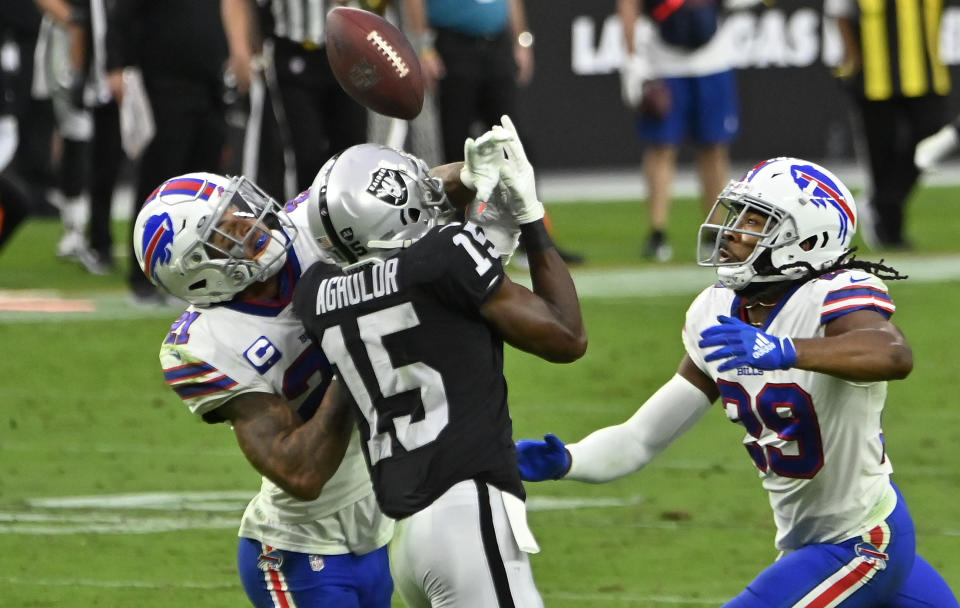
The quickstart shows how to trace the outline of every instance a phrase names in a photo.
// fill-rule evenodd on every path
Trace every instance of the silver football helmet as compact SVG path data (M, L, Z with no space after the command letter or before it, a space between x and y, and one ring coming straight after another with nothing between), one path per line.
M332 158L322 167L311 186L308 207L308 219L311 230L319 245L344 267L389 255L395 249L409 246L437 224L451 208L440 179L431 177L425 162L396 149L376 144L360 144L349 148Z
M751 283L793 280L830 267L849 252L857 224L856 204L850 191L834 174L817 164L795 158L779 157L762 162L754 167L739 181L733 181L723 190L699 233L701 243L713 242L713 249L704 249L698 261L699 265L717 267L718 280L729 289L740 289ZM750 256L744 260L728 260L723 251L726 240L735 234L748 235L758 240ZM760 231L746 229L744 219L747 213L758 213L768 218Z
M137 216L134 227L134 248L139 266L151 281L171 294L195 305L205 305L228 300L252 284L265 280L280 271L298 232L281 205L244 177L228 177L207 173L191 173L170 179L162 184L150 195Z

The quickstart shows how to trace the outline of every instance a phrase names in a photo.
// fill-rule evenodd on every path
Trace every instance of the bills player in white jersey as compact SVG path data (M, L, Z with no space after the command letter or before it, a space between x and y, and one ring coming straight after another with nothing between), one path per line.
M302 272L324 256L309 235L304 206L308 191L282 207L249 180L195 172L165 181L148 199L136 219L134 243L139 264L151 281L190 304L162 342L160 358L167 384L180 396L193 414L210 423L230 423L246 459L263 475L261 488L243 514L239 532L238 565L245 591L254 607L349 606L359 608L385 608L390 605L393 587L386 548L395 523L378 509L349 410L321 402L333 374L324 354L312 344L292 310L292 294Z
M704 289L689 308L682 336L686 352L677 372L625 423L598 430L567 447L555 436L517 442L522 478L531 481L563 478L598 483L639 470L702 417L718 399L728 419L746 430L744 444L770 497L777 529L778 559L725 606L736 608L957 607L957 600L939 574L916 553L914 527L903 496L891 482L892 467L884 445L881 422L888 380L903 379L912 369L912 351L900 330L889 320L896 307L882 279L905 278L889 267L853 259L849 245L857 226L856 205L848 189L827 169L796 158L777 158L760 163L722 192L700 234L716 245L701 265L717 267L719 283Z

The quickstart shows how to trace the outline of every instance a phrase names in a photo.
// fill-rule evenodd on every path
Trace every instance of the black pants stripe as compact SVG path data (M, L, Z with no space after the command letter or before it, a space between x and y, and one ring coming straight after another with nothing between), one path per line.
M491 508L489 494L486 484L480 481L475 481L478 491L481 538L484 550L493 580L499 608L515 608L506 571L497 541Z

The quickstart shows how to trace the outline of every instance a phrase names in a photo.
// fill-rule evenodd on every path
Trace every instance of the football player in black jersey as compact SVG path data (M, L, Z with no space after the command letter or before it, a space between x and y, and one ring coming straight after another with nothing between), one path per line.
M381 510L400 521L390 551L396 587L408 606L509 607L543 606L525 553L539 550L527 526L503 371L503 341L553 362L571 362L584 355L587 340L574 283L542 224L543 208L536 195L532 170L508 116L502 124L475 142L467 140L462 181L478 191L490 191L479 183L493 174L499 180L500 204L501 216L518 228L529 258L533 292L514 282L503 271L501 253L477 224L468 221L443 223L448 203L438 179L430 176L423 161L396 150L372 144L356 145L329 160L311 186L308 212L314 237L338 260L338 265L318 263L308 271L296 289L295 309L314 340L321 346L352 399L373 484Z

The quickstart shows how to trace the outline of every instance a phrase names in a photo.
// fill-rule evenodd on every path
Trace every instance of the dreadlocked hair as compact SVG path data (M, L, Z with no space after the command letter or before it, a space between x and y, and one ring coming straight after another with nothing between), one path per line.
M819 271L815 270L808 262L802 261L776 268L780 271L796 268L804 268L809 272L803 279L808 280L833 272L850 269L858 269L872 274L883 280L906 280L909 275L904 275L894 268L883 264L883 258L877 262L856 259L853 254L858 250L854 247L842 254L831 266Z

